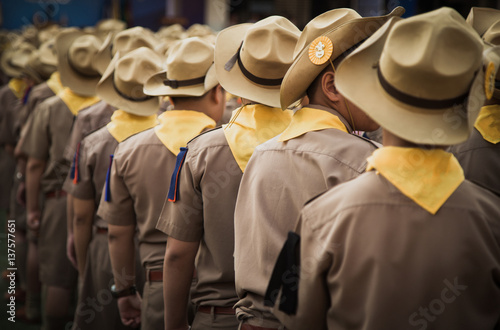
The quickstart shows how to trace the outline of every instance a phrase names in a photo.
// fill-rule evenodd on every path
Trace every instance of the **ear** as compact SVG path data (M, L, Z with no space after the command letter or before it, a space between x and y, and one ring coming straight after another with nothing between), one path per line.
M211 90L211 99L215 104L219 104L223 101L224 93L222 93L222 88L220 84L219 84Z
M340 101L338 92L335 85L335 73L331 71L326 71L323 75L321 79L321 86L323 94L327 97L330 101L335 103Z

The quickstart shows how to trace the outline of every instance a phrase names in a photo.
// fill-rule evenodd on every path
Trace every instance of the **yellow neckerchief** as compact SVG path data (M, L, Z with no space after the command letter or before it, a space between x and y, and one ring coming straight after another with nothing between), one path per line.
M243 173L249 160L256 146L278 135L289 125L291 118L291 111L288 110L284 111L278 108L273 108L259 104L243 105L238 109L234 110L230 122L226 125L222 126L227 141L234 157Z
M24 80L19 78L13 78L9 81L8 85L10 89L18 99L22 99L28 86Z
M154 130L157 136L167 149L177 156L181 147L185 147L189 141L198 135L206 129L210 129L216 127L216 122L211 118L202 112L185 110L171 110L165 112L158 117L160 123Z
M128 113L122 110L115 110L112 115L111 120L106 127L109 132L119 143L131 136L135 134L156 126L158 123L156 114L149 116L140 116Z
M55 71L57 72L52 73L52 74L48 80L46 81L48 86L54 93L55 94L57 94L64 88L61 82L59 72Z
M491 143L496 144L500 142L500 105L491 105L482 107L478 117L475 123L475 127L480 133L485 140Z
M100 98L96 96L89 97L83 96L76 94L69 88L65 87L57 94L62 100L66 105L72 113L72 114L76 116L80 110L84 109L100 101Z
M404 194L430 213L435 214L457 188L464 180L464 173L457 160L452 154L440 149L425 150L417 148L389 147L378 148L368 159L367 172L374 169L383 176Z
M346 126L340 121L339 117L327 111L308 107L304 107L296 111L293 116L290 124L282 133L278 140L282 142L298 137L308 132L330 128L334 128L348 133Z

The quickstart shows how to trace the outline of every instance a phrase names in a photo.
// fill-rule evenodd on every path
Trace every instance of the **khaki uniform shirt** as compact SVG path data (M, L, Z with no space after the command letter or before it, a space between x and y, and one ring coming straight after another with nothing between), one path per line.
M64 190L73 196L79 199L93 199L97 209L101 200L103 188L105 184L107 172L110 161L110 157L114 152L119 142L111 135L106 127L103 127L90 134L83 139L80 146L77 164L72 165L78 167L78 180L76 184L72 180L69 175L64 184ZM107 229L107 223L97 215L94 224L99 227Z
M284 142L279 142L277 137L257 147L249 162L242 179L235 211L235 253L236 290L240 299L235 306L239 318L260 317L260 313L264 312L264 317L274 319L270 312L270 308L264 306L264 297L274 265L289 231L294 229L301 209L308 200L336 185L355 178L365 171L367 157L376 149L376 145L369 141L334 128L312 131ZM331 110L351 132L350 126L336 111Z
M490 192L465 180L433 216L399 191L382 176L371 170L356 179L330 190L306 205L301 214L299 225L301 239L299 296L297 315L292 318L277 313L286 326L292 329L483 329L496 329L500 324L500 199Z
M142 264L149 267L163 265L167 236L155 228L163 204L168 192L171 174L175 168L176 156L169 151L158 138L152 128L130 137L119 144L115 151L111 169L110 186L110 202L104 201L104 193L101 200L97 214L109 224L116 225L136 225L138 229L139 250Z
M177 240L192 242L201 241L197 256L196 263L198 281L195 289L191 294L192 302L197 305L204 305L232 307L237 300L234 284L234 269L233 262L234 232L233 226L234 208L242 173L232 154L222 129L214 129L194 139L187 145L188 151L182 168L179 175L178 200L174 203L166 201L156 227Z
M451 147L449 151L453 153L463 168L465 176L467 179L487 189L500 196L500 143L494 144L489 142L484 139L477 129L473 129L469 138L466 142Z
M33 87L30 92L27 101L22 110L22 113L20 117L20 124L22 128L39 103L50 97L54 96L55 94L45 81L40 84Z
M95 104L87 108L80 111L76 120L70 137L64 152L64 158L72 163L78 145L83 139L85 136L109 123L115 108L102 101L100 101Z
M18 127L16 127L17 119L18 116L22 107L22 100L18 99L7 84L0 89L0 145L11 144L9 145L15 146L19 135Z
M63 158L63 153L71 131L75 117L74 116L60 97L54 96L40 103L37 110L33 114L33 120L30 128L26 133L24 144L22 146L22 151L30 157L47 161L45 170L41 179L41 190L45 193L61 189L65 179L69 170L70 162Z

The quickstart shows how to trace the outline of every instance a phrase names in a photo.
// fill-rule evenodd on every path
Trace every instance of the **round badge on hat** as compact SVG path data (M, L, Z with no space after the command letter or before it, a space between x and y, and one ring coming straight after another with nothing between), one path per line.
M485 80L484 85L486 98L489 100L493 97L493 95L495 87L495 79L496 73L495 66L493 62L489 62L485 72Z
M334 49L332 41L328 37L324 36L320 36L314 40L311 44L309 48L309 58L312 63L316 65L321 65L327 62L331 57L333 53L333 49Z

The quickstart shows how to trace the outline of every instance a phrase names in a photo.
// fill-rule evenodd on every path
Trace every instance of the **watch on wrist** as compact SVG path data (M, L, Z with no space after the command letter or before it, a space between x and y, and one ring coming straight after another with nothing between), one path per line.
M133 285L129 287L119 291L116 290L116 287L114 283L111 287L111 293L114 298L119 298L128 296L133 295L135 295L137 290L135 285Z

